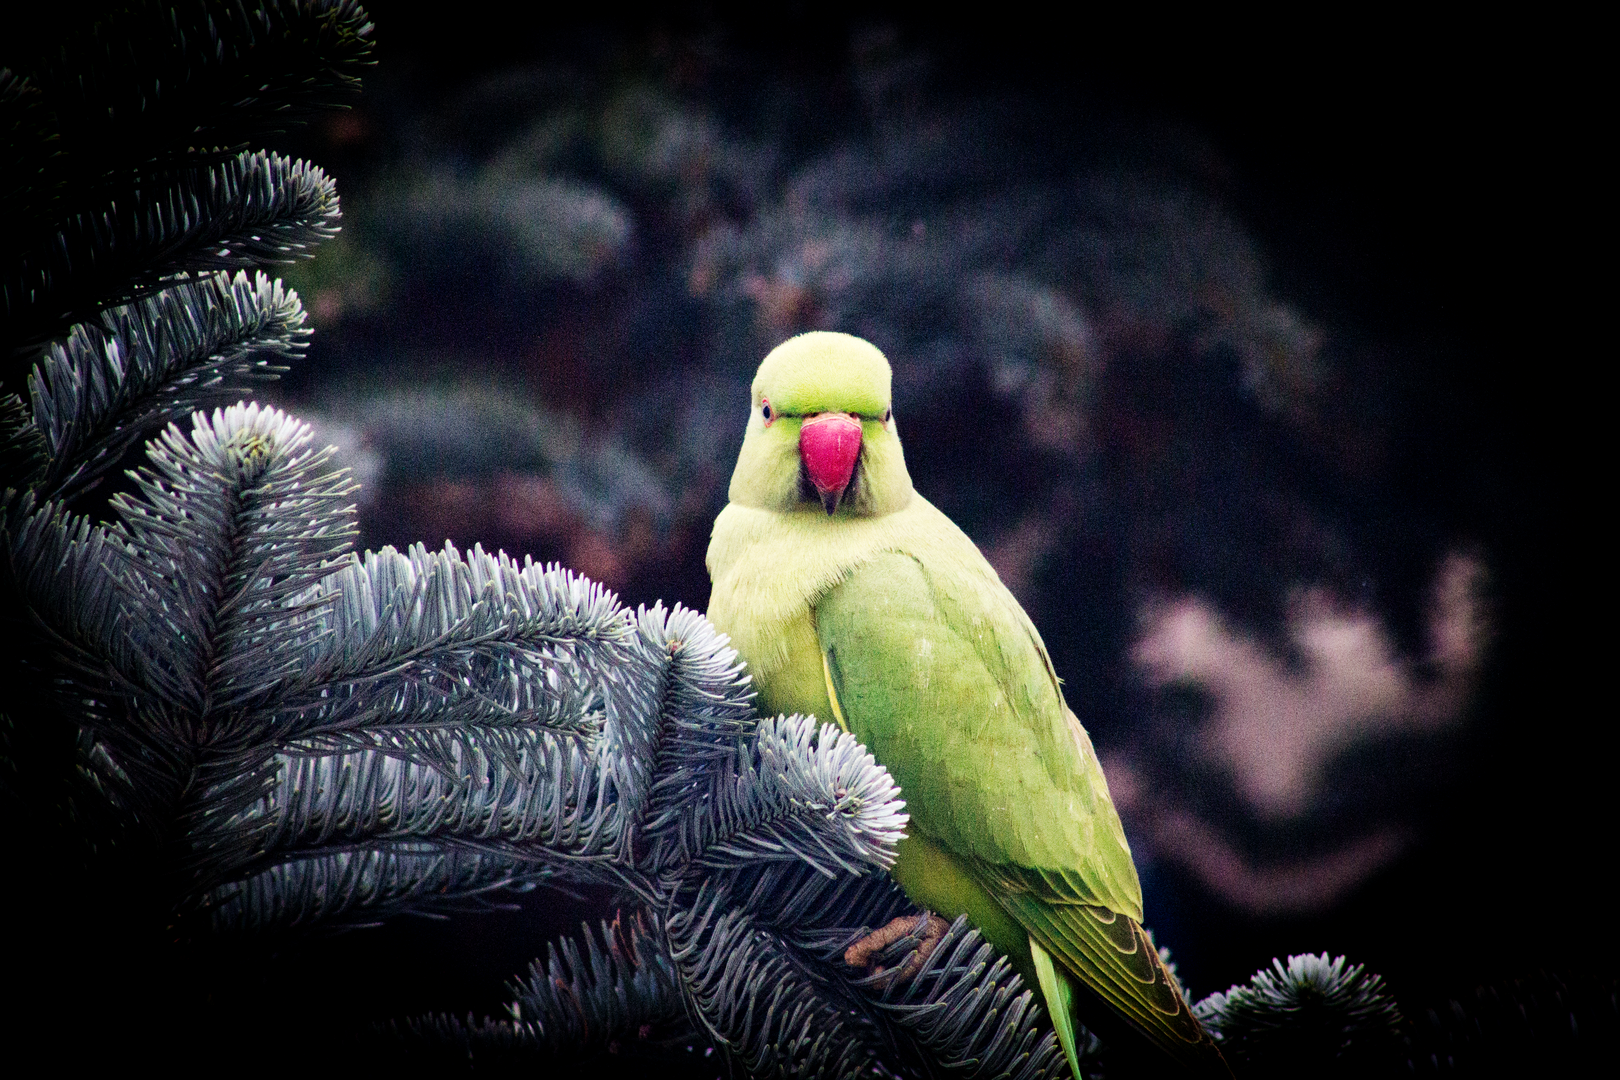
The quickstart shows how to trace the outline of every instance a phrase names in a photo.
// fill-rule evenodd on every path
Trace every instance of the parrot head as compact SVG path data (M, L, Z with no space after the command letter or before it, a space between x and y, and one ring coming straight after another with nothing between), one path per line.
M786 512L804 511L854 517L878 516L903 508L913 495L891 406L891 370L883 354L870 343L848 334L817 331L790 338L765 357L752 383L750 419L729 492L731 503Z

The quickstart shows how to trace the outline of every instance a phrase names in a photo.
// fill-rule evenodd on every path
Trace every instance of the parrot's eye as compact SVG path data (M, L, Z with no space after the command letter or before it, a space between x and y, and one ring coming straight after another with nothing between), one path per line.
M761 411L763 420L768 424L772 421L774 414L773 410L767 399L762 399Z
M888 407L883 414L883 423L887 424L892 417L892 407Z

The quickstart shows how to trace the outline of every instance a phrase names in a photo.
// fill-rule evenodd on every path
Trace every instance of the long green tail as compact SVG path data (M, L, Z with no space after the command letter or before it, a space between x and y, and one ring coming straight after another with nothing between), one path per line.
M1050 954L1031 938L1030 949L1039 985L1060 1043L1068 1060L1074 1080L1084 1080L1079 1063L1077 1039L1073 1018L1074 997L1068 973L1057 970Z
M1076 1016L1082 1013L1097 1022L1110 1019L1103 1034L1111 1053L1126 1055L1150 1075L1164 1074L1201 1076L1231 1080L1232 1074L1217 1046L1188 1013L1182 1022L1193 1030L1176 1039L1165 1039L1162 1032L1145 1031L1122 1015L1111 1016L1104 999L1060 963L1032 936L1029 941L1030 954L1038 983L1060 1043L1076 1080L1085 1080L1080 1067ZM1167 983L1173 979L1154 953L1150 962ZM1187 1008L1178 988L1174 991L1183 1009ZM1142 944L1151 949L1143 933Z

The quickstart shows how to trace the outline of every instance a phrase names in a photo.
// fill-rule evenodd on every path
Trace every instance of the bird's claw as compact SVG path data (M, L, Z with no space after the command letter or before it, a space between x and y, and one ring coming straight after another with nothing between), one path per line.
M881 985L885 988L895 983L909 980L920 971L949 929L950 924L929 911L919 915L897 917L882 927L862 937L845 950L844 963L852 968L864 968L869 979L885 975ZM920 932L918 943L896 969L887 969L875 962L881 953L896 942Z

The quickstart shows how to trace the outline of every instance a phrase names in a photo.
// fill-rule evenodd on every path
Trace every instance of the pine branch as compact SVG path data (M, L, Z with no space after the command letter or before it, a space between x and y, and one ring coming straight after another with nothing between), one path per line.
M30 226L53 231L85 206L114 200L137 174L178 165L205 164L287 131L322 111L344 105L358 89L360 72L372 62L372 23L356 0L268 0L250 5L211 3L206 0L147 0L80 16L64 42L40 53L27 73L43 115L16 140L14 156L31 166L13 207L25 235ZM26 136L37 128L55 135L49 142Z
M844 950L866 932L916 910L886 875L828 877L803 863L755 863L736 872L710 876L684 913L669 916L672 942L685 924L718 894L736 911L748 913L755 926L813 977L819 995L830 998L859 1022L854 1029L874 1059L903 1076L933 1076L941 1067L964 1076L1063 1076L1068 1066L1036 1000L1002 958L963 920L958 920L916 974L902 981L881 974L862 978L842 964ZM902 964L921 941L914 936L897 940L877 960L890 970Z
M670 658L657 705L660 728L655 754L648 759L651 782L646 789L643 830L651 845L644 863L653 875L691 857L682 844L681 825L703 811L701 804L710 796L710 786L705 781L722 772L735 760L739 745L756 724L750 680L736 653L701 613L678 606L671 612L658 605L637 613L639 635L651 649Z
M189 438L172 425L148 446L150 466L132 474L140 497L120 494L111 503L120 516L130 555L117 570L130 604L131 635L142 644L146 675L175 716L177 740L223 747L259 736L251 706L275 689L305 661L301 632L311 628L322 607L303 594L331 574L356 530L348 498L355 490L342 471L330 469L331 450L313 450L309 428L275 409L249 404L197 415Z
M117 462L130 445L152 427L182 418L208 398L245 389L252 382L273 378L286 367L273 361L299 356L310 334L298 296L259 272L251 278L239 271L234 278L222 272L201 281L179 285L132 304L105 311L98 326L79 323L65 343L54 345L30 379L34 428L42 437L50 459L41 479L45 493L66 498Z
M201 902L214 931L259 931L296 927L370 924L404 912L442 911L465 905L469 900L543 879L547 871L503 855L427 840L380 842L371 839L367 844L321 851L303 851L247 876L220 886Z
M273 778L269 752L252 720L254 702L298 666L314 609L305 600L310 586L324 578L352 535L352 509L342 503L353 487L327 467L329 453L308 450L308 428L255 404L198 416L189 440L173 426L148 451L153 465L134 476L142 498L117 497L112 504L126 520L111 530L65 514L52 502L35 511L31 496L16 501L7 532L14 582L61 668L56 680L65 711L94 736L99 775L159 832L174 830L182 876L209 875L228 853L255 846L253 832L221 834L217 826L251 803Z
M0 398L0 487L19 489L31 486L39 480L50 461L46 440L32 421L29 408L18 394L7 394Z
M95 318L106 307L132 302L187 275L239 270L292 261L337 232L340 213L334 182L313 165L262 152L244 153L218 164L132 189L127 198L69 216L51 233L19 247L19 258L0 281L0 319L6 323L11 362L33 359L52 340L65 336L72 324Z
M22 73L0 65L0 155L0 204L9 208L8 220L0 225L0 239L25 236L40 212L40 207L32 205L40 193L43 170L54 152L54 116L38 86Z
M618 1044L666 1044L693 1039L696 1033L690 1021L675 969L666 951L642 920L602 922L599 937L587 927L579 940L565 938L548 946L545 965L536 960L520 984L511 1011L515 1027L548 1055L580 1055L608 1050Z
M909 1037L903 1059L914 1074L926 1075L936 1066L968 1075L1018 1078L1057 1077L1068 1073L1062 1051L1031 991L1023 988L1006 959L980 937L963 916L958 918L918 971L908 980L892 980L877 976L868 984L880 987L873 1004ZM884 958L893 966L916 946L916 939L901 939Z
M670 956L694 1014L708 1035L751 1075L812 1075L853 1076L869 1070L876 1053L834 987L822 982L781 938L758 925L752 913L734 903L724 886L704 885L689 908L672 913L665 924Z
M1244 1076L1361 1075L1378 1068L1393 1066L1402 1056L1404 1022L1381 977L1325 953L1318 956L1305 954L1274 960L1271 969L1258 970L1248 984L1215 993L1197 1003L1194 1011L1222 1047L1222 1052Z
M733 869L761 861L801 861L830 876L863 872L866 865L887 866L906 823L897 785L853 736L811 718L795 716L760 720L752 741L744 746L729 767L713 774L704 797L674 828L669 842L695 864L715 870Z

